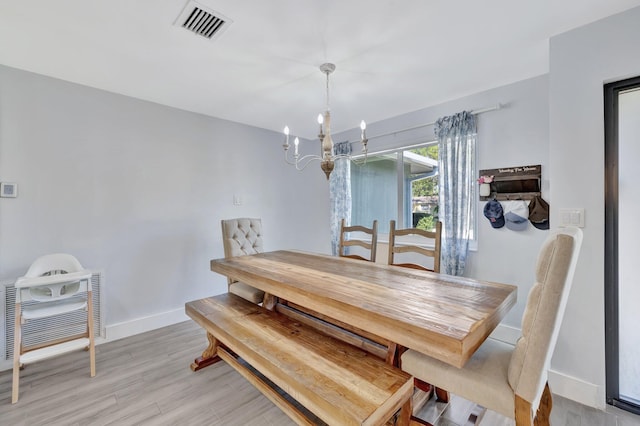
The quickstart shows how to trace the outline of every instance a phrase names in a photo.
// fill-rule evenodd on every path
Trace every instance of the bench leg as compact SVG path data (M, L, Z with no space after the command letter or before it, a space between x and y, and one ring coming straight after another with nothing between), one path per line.
M201 356L195 359L193 363L191 363L190 367L192 371L197 371L208 366L213 364L221 360L221 358L217 356L217 349L219 345L219 341L211 334L207 332L207 337L209 344L207 348L203 352Z

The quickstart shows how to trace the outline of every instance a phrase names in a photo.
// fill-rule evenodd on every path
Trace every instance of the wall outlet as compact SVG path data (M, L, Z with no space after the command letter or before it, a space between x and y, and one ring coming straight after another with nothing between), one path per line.
M233 198L233 205L238 206L242 205L242 197L238 195L234 195Z

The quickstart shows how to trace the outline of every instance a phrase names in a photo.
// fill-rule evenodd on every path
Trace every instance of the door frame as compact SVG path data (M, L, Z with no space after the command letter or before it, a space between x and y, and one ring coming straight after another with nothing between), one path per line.
M605 339L606 373L606 403L640 415L640 406L620 399L619 390L619 315L618 298L619 294L618 255L618 217L619 137L618 123L619 119L619 110L618 97L620 92L635 88L640 88L640 77L635 77L604 85L605 159L605 281Z

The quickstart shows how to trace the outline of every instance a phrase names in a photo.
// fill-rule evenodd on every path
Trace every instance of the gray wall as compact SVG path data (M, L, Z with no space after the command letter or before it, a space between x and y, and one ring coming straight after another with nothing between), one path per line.
M637 49L640 44L640 8L636 8L552 38L550 44L550 135L551 223L558 223L560 208L585 207L584 241L566 314L553 361L554 366L583 381L593 384L592 395L587 395L597 406L604 406L605 390L604 294L604 121L603 84L640 75L640 56Z
M273 132L195 114L14 69L0 66L0 181L19 184L19 198L0 198L0 280L5 282L22 275L37 256L53 252L68 252L76 255L85 267L104 271L106 286L106 323L108 327L183 309L183 302L226 291L226 280L209 270L209 259L223 257L220 226L220 219L241 216L262 217L266 249L293 248L329 253L328 217L328 185L324 174L314 167L299 173L283 162L282 135ZM233 205L234 194L242 198L242 206Z

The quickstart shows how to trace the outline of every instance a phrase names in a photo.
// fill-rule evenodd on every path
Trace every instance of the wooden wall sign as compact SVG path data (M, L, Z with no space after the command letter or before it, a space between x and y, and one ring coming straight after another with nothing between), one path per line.
M480 200L484 201L495 199L499 201L514 200L531 200L536 196L541 195L541 165L525 166L509 167L494 169L485 169L479 171L479 178L483 176L494 176L487 196L486 187L481 191Z

